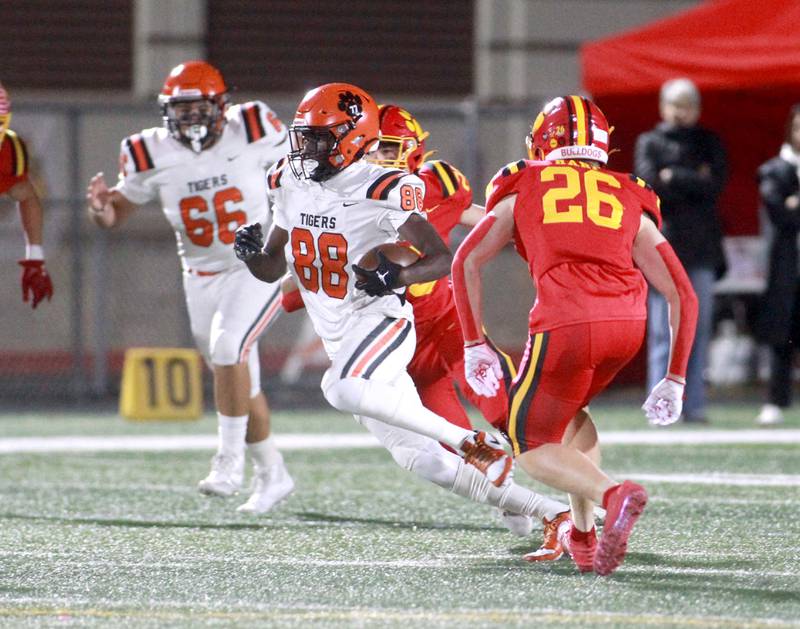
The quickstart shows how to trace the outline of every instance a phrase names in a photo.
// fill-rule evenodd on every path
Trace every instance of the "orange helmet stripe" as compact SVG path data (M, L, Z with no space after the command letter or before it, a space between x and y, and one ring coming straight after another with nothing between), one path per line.
M570 98L572 100L577 122L577 145L588 145L588 125L589 121L581 97L572 95Z

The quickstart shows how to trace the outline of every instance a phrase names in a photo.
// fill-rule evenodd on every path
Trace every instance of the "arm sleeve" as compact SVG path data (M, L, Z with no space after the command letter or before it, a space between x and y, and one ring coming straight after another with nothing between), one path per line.
M659 244L656 248L667 268L678 293L680 304L680 317L677 329L672 331L675 336L669 366L668 373L685 378L689 358L694 340L698 311L698 300L687 275L670 244L666 241Z

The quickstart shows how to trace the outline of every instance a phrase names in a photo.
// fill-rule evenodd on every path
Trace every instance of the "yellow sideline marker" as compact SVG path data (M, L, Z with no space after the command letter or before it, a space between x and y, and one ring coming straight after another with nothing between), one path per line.
M177 348L131 348L126 350L122 376L120 403L120 414L128 420L190 420L197 419L201 416L203 408L200 357L195 349Z

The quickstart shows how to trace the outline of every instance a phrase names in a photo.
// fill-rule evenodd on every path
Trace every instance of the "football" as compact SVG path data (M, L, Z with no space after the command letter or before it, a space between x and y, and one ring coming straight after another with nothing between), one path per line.
M409 266L418 260L420 256L409 246L403 245L396 243L385 243L372 248L361 258L357 264L358 266L367 270L374 270L378 265L378 261L377 252L382 252L388 260L403 267Z

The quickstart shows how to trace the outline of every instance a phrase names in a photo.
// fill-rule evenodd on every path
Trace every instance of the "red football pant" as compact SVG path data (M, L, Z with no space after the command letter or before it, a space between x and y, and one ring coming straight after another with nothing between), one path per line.
M517 375L510 391L510 409L507 430L515 455L548 443L560 443L567 426L574 416L611 382L620 369L636 355L645 337L645 320L591 322L567 326L531 335Z
M463 339L455 306L434 321L424 322L417 326L417 345L415 354L407 369L417 389L424 406L454 424L467 429L473 428L456 390L456 385L465 398L480 411L484 418L495 427L505 425L508 412L508 402L507 389L513 380L514 368L510 357L498 350L487 340L500 358L506 386L499 389L497 395L491 398L476 395L466 381L464 370Z

